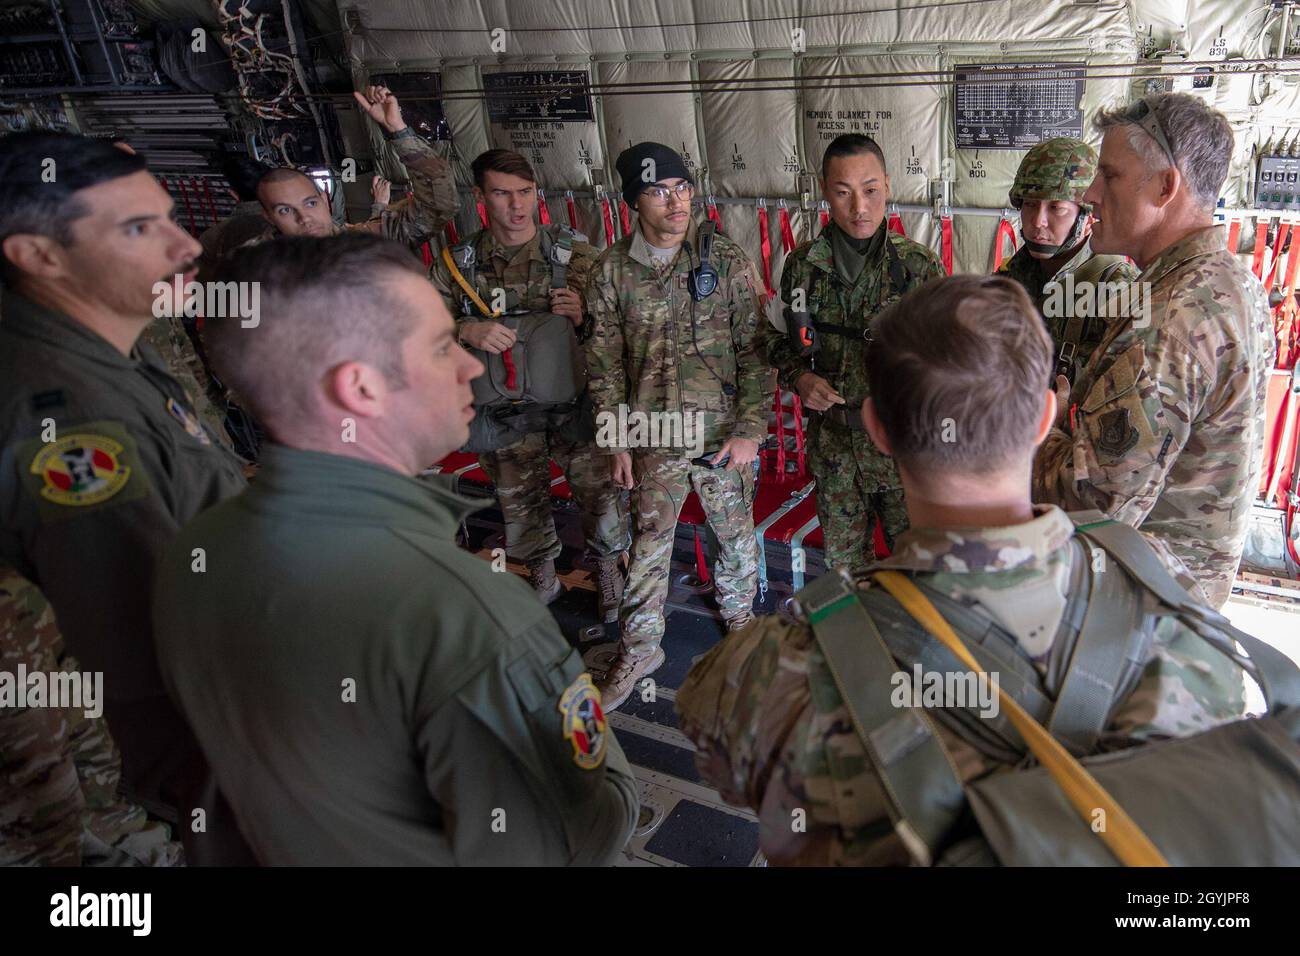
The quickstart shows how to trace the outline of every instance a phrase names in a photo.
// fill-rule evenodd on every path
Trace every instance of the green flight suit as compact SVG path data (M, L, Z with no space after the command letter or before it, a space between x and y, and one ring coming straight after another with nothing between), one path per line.
M567 644L549 613L522 580L470 555L454 543L455 528L481 504L456 495L443 483L423 482L368 461L268 444L257 480L246 493L207 511L183 530L160 564L155 612L159 658L170 687L188 717L251 846L263 864L598 864L611 862L628 838L638 814L637 786L578 653ZM195 548L205 549L206 571L192 571Z
M151 583L157 556L184 523L205 508L246 487L238 458L206 430L156 352L139 343L128 357L83 325L6 290L0 322L0 559L41 589L54 609L67 651L78 659L83 671L103 672L104 714L121 753L123 780L134 798L164 807L181 808L207 775L200 750L164 688L157 666L150 624Z

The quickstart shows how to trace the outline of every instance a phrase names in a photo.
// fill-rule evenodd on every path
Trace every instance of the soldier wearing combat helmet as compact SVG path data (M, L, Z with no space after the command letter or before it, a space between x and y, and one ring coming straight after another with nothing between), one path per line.
M1028 151L1021 163L1008 196L1011 207L1021 211L1021 228L1024 245L998 270L1022 284L1046 321L1053 343L1057 371L1073 380L1103 337L1108 322L1099 296L1081 300L1070 292L1081 289L1084 283L1130 283L1138 272L1123 256L1095 256L1090 248L1091 206L1081 201L1097 170L1097 153L1083 140L1062 137L1043 141ZM1052 295L1051 283L1060 283L1063 289Z

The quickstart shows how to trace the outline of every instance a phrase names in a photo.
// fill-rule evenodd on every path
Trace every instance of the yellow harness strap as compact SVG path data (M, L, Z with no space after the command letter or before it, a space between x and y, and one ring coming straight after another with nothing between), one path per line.
M490 309L468 282L458 268L451 254L450 248L444 247L442 251L442 259L447 266L452 277L484 315L494 319L499 313Z
M1040 762L1047 770L1086 823L1091 825L1095 809L1104 809L1107 826L1098 835L1119 861L1126 866L1169 866L1160 851L1103 787L1060 743L999 686L998 691L1001 705L1006 708L1009 718ZM982 669L947 622L920 590L904 575L896 571L878 571L874 576L927 631L941 642L975 673L982 674Z

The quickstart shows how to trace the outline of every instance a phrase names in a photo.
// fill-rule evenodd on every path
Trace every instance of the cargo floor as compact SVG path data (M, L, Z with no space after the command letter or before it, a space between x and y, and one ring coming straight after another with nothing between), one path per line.
M693 527L679 524L673 559L664 648L667 660L655 674L653 694L636 692L609 719L640 783L643 816L618 865L634 866L763 866L758 847L758 825L752 813L725 804L716 792L701 782L695 768L693 747L677 726L674 697L692 664L725 634L708 585L701 586L697 578ZM618 641L618 624L600 625L595 612L594 567L584 558L580 526L568 503L556 502L556 525L565 550L555 564L566 590L550 607L566 638L581 652L593 672L602 672ZM766 550L769 585L756 604L757 612L774 612L793 591L788 549L769 540ZM487 561L503 543L501 516L493 505L471 516L465 526L468 548ZM808 551L806 572L811 576L821 571L820 552ZM461 487L466 494L485 493L486 488ZM509 561L510 570L523 575L525 568Z

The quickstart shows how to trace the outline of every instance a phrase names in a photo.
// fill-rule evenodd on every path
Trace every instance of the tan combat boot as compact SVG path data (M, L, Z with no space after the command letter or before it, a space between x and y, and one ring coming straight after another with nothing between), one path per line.
M619 655L612 661L604 676L595 684L601 695L603 710L607 713L617 708L632 694L641 678L657 670L665 661L666 655L660 646L656 646L650 655L635 657L631 656L625 648L620 647Z
M619 608L625 585L625 578L621 569L618 556L610 556L597 558L598 613L605 624L617 622Z
M549 606L561 593L562 587L556 575L553 558L529 563L528 568L529 583L543 603Z

